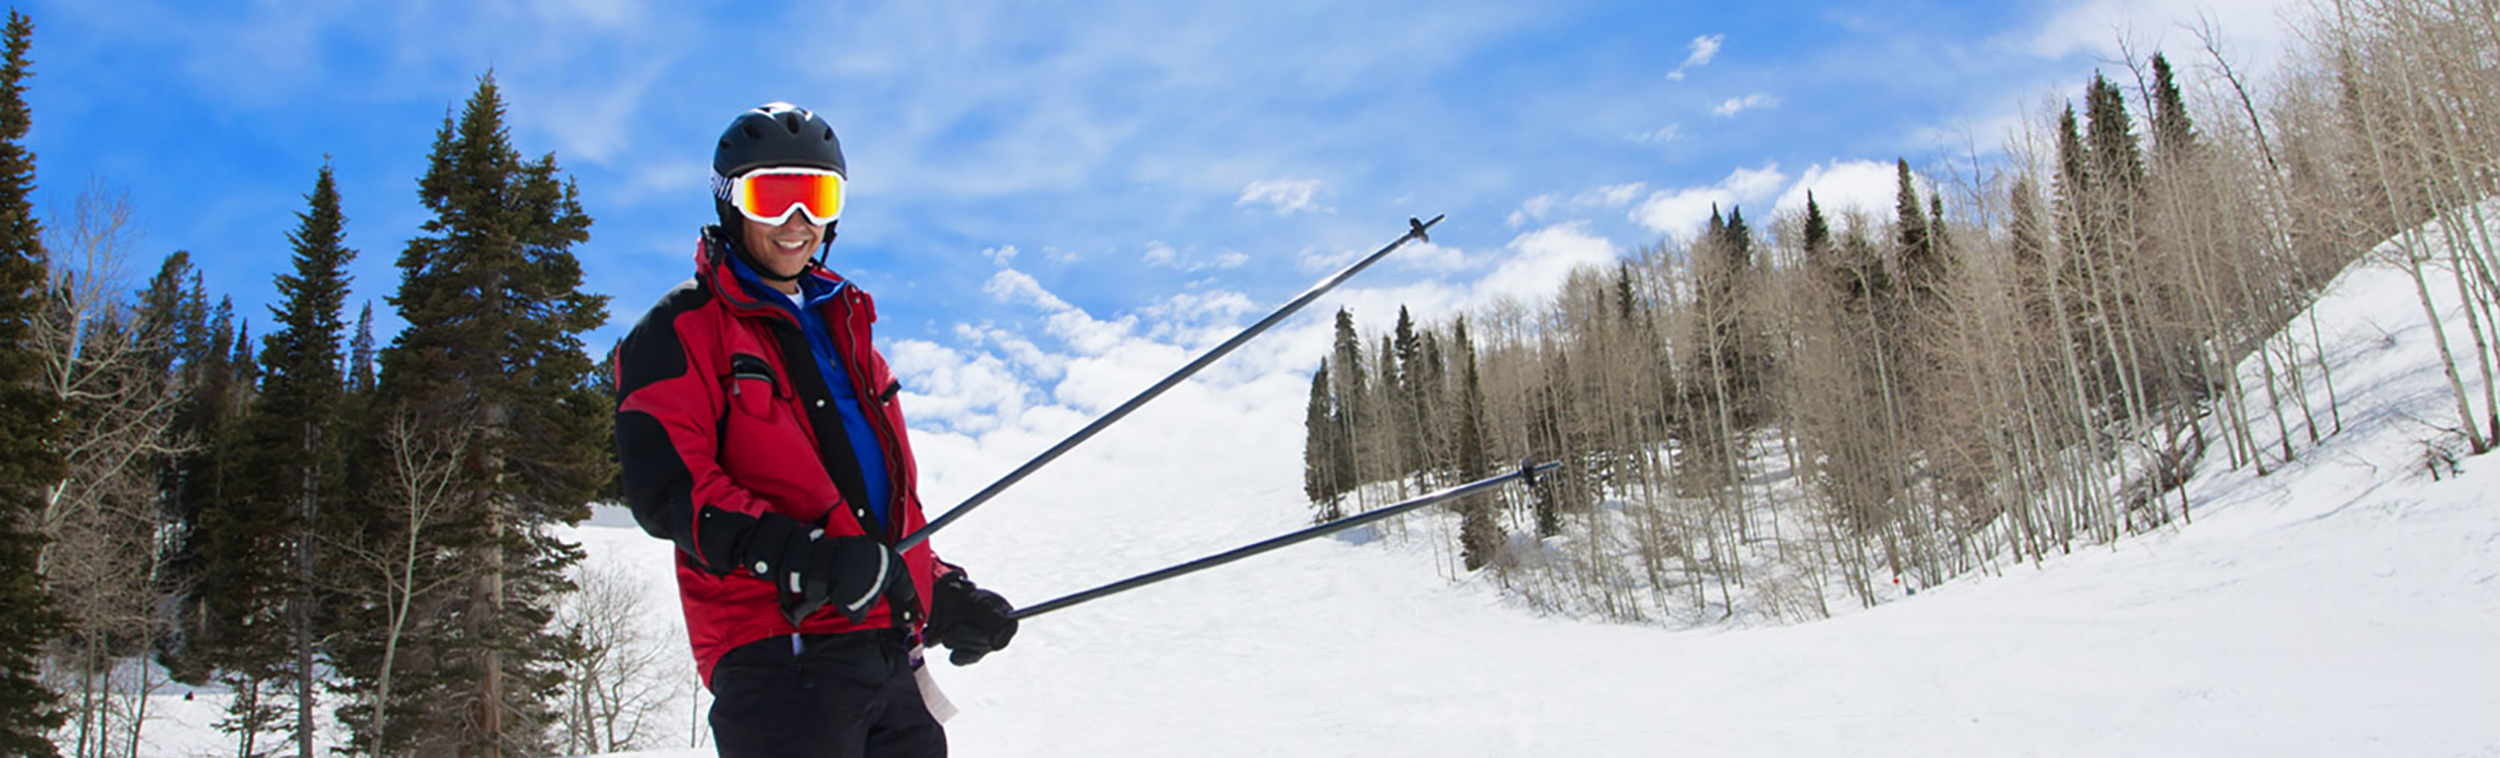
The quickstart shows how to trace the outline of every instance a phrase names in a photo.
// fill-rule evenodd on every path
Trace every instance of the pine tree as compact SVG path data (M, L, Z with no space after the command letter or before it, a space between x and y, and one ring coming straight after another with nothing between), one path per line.
M374 647L348 668L357 680L398 677L391 701L350 711L359 744L370 749L442 750L489 756L542 753L548 707L538 697L552 685L551 600L580 551L547 535L544 526L580 520L613 465L602 434L612 409L580 336L603 323L605 298L580 291L582 271L571 247L587 240L591 221L551 155L525 161L511 144L499 91L490 72L456 119L448 116L438 131L419 195L433 216L397 259L404 278L392 300L408 325L381 354L374 414L406 414L422 437L467 439L467 456L456 483L458 517L428 536L459 559L441 567L458 572L449 594L404 643L417 646L426 670L379 672Z
M1810 190L1806 197L1806 211L1801 233L1802 237L1801 244L1809 261L1816 257L1818 253L1828 251L1830 240L1830 230L1827 218L1821 211L1818 204Z
M159 446L165 451L149 464L156 471L160 514L167 554L156 580L160 592L177 600L169 609L173 636L161 647L159 660L177 680L198 684L206 681L209 673L191 645L198 631L195 611L201 564L194 540L201 515L187 476L189 463L202 449L194 423L201 393L202 354L211 343L204 288L187 251L176 251L165 258L158 272L142 292L134 321L145 342L162 352L148 359L148 372L170 381L176 394L172 419Z
M1770 342L1760 328L1759 317L1751 302L1759 281L1754 252L1754 237L1738 206L1731 206L1726 227L1721 231L1719 250L1724 259L1723 270L1731 274L1726 294L1729 320L1723 327L1721 337L1726 348L1727 385L1731 404L1730 422L1738 430L1751 430L1761 423L1770 400L1767 394L1771 364Z
M2041 335L2052 326L2053 309L2048 288L2049 267L2048 258L2049 234L2041 217L2039 192L2031 177L2017 177L2008 195L2007 229L2010 264L2014 267L2014 275L2010 277L2026 328Z
M1913 175L1904 158L1897 158L1896 221L1896 248L1900 259L1907 261L1922 258L1929 254L1928 224L1921 198L1915 186Z
M1453 340L1460 367L1461 382L1456 434L1457 474L1462 481L1474 481L1488 476L1490 467L1484 441L1484 401L1473 343L1463 316L1455 321ZM1457 508L1461 516L1460 534L1462 559L1467 570L1479 569L1494 562L1505 539L1495 515L1494 500L1489 494L1460 499Z
M1422 342L1408 309L1401 304L1391 337L1391 354L1383 360L1394 360L1397 370L1391 398L1394 428L1399 452L1400 474L1421 483L1429 467L1424 431L1426 382L1428 372L1424 370Z
M2156 53L2150 62L2155 75L2151 118L2157 162L2166 165L2174 165L2189 158L2196 151L2196 138L2192 120L2187 110L2171 66L2163 55Z
M1335 446L1338 434L1328 363L1324 358L1313 376L1309 402L1306 406L1304 460L1304 491L1314 510L1314 523L1334 520L1343 516L1332 468L1336 457Z
M1341 485L1339 492L1352 492L1359 488L1364 479L1356 453L1373 422L1369 386L1361 342L1354 319L1349 310L1341 308L1335 316L1335 329L1330 364L1337 419L1345 444L1336 449L1339 466L1336 470Z
M261 385L245 455L259 508L282 525L282 549L259 560L288 566L285 595L267 600L279 603L287 639L279 652L292 653L292 664L273 667L293 683L297 718L289 730L296 737L299 755L311 755L313 734L315 619L317 615L318 536L316 530L327 508L335 508L340 473L337 440L332 434L343 388L341 365L342 310L349 283L346 268L357 253L344 245L344 222L332 167L324 164L296 231L289 233L295 271L275 278L281 302L271 308L278 327L266 336L260 353Z
M350 348L347 388L350 395L360 396L372 392L375 386L375 361L376 357L372 305L369 301L364 305L356 323L353 341Z
M57 755L47 734L65 718L55 707L56 697L40 681L43 646L63 633L65 621L45 587L39 560L45 538L32 526L44 489L60 476L63 465L52 447L57 434L59 408L36 384L41 369L27 339L39 316L47 260L29 197L35 186L35 157L22 144L31 126L31 114L24 97L33 22L12 10L5 32L5 58L0 60L0 753L29 756Z
M2092 245L2084 232L2085 205L2092 186L2088 165L2089 160L2082 138L2078 118L2073 106L2069 104L2061 111L2056 127L2056 173L2053 179L2055 228L2065 237L2068 261L2077 260Z

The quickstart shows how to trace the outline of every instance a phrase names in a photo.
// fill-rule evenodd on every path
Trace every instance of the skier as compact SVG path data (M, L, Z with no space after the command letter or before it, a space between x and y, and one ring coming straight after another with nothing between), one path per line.
M719 223L702 231L694 278L663 295L618 348L616 434L626 499L643 530L674 542L677 581L698 671L715 698L709 717L720 756L943 756L947 750L939 719L926 704L918 654L923 642L948 646L958 666L1007 646L1018 628L1009 603L921 545L898 552L891 545L926 524L895 378L870 339L875 310L868 294L823 266L845 199L847 168L836 134L823 117L778 101L737 115L717 141L711 183Z

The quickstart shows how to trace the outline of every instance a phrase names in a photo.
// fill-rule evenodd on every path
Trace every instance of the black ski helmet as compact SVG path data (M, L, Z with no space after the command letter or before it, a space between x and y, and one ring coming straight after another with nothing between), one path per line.
M826 121L806 109L784 102L772 102L738 115L718 139L713 166L715 176L725 180L754 169L771 166L788 166L824 169L847 176L846 163L834 130Z
M828 122L804 108L789 103L777 101L758 106L737 116L717 139L711 181L720 227L728 239L737 240L743 216L729 200L730 180L744 173L764 167L800 167L830 170L847 178L847 167L838 138ZM824 244L830 245L835 233L829 223Z

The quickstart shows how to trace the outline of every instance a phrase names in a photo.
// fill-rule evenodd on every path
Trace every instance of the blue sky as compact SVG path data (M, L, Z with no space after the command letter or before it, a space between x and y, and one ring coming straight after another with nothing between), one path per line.
M295 218L325 158L337 168L357 261L354 303L372 299L388 330L397 255L424 218L413 191L434 131L491 67L506 97L514 142L530 156L553 151L597 223L580 255L592 290L612 296L610 325L590 338L602 350L663 290L688 275L694 228L711 218L704 180L712 137L741 109L783 99L824 113L844 138L855 191L830 262L879 296L884 336L925 359L928 385L987 364L1021 393L1068 397L1066 365L1126 338L1177 347L1201 345L1399 233L1407 216L1450 215L1430 246L1402 253L1337 301L1378 325L1406 301L1436 320L1495 296L1547 293L1571 264L1600 261L1700 225L1711 202L1739 202L1757 219L1812 186L1828 202L1889 203L1893 158L1930 172L1992 152L2006 131L2113 60L2119 40L2185 57L2196 42L2175 23L2208 13L2255 65L2275 56L2278 0L2077 0L1722 3L1612 1L921 3L803 2L736 5L628 0L367 3L325 1L41 0L18 7L37 22L31 89L43 205L91 183L128 193L144 230L128 272L134 288L169 250L189 249L259 329Z

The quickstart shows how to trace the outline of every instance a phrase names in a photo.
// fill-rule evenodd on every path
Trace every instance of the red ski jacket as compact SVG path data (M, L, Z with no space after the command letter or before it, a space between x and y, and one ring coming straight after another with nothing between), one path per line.
M617 349L616 434L627 502L644 531L676 543L676 576L693 653L706 684L719 657L742 644L773 636L900 628L916 635L926 618L925 607L899 607L881 598L856 625L828 606L794 628L782 613L776 586L737 563L746 540L763 514L774 513L824 529L826 537L871 536L890 545L925 525L896 381L870 339L875 309L869 295L821 268L810 273L839 289L820 309L839 360L883 449L891 495L884 524L862 503L848 502L836 474L848 465L855 483L857 467L835 401L789 308L758 299L740 284L716 229L709 229L697 251L697 275L660 298ZM930 597L937 577L959 570L940 562L925 543L903 555L918 598Z

